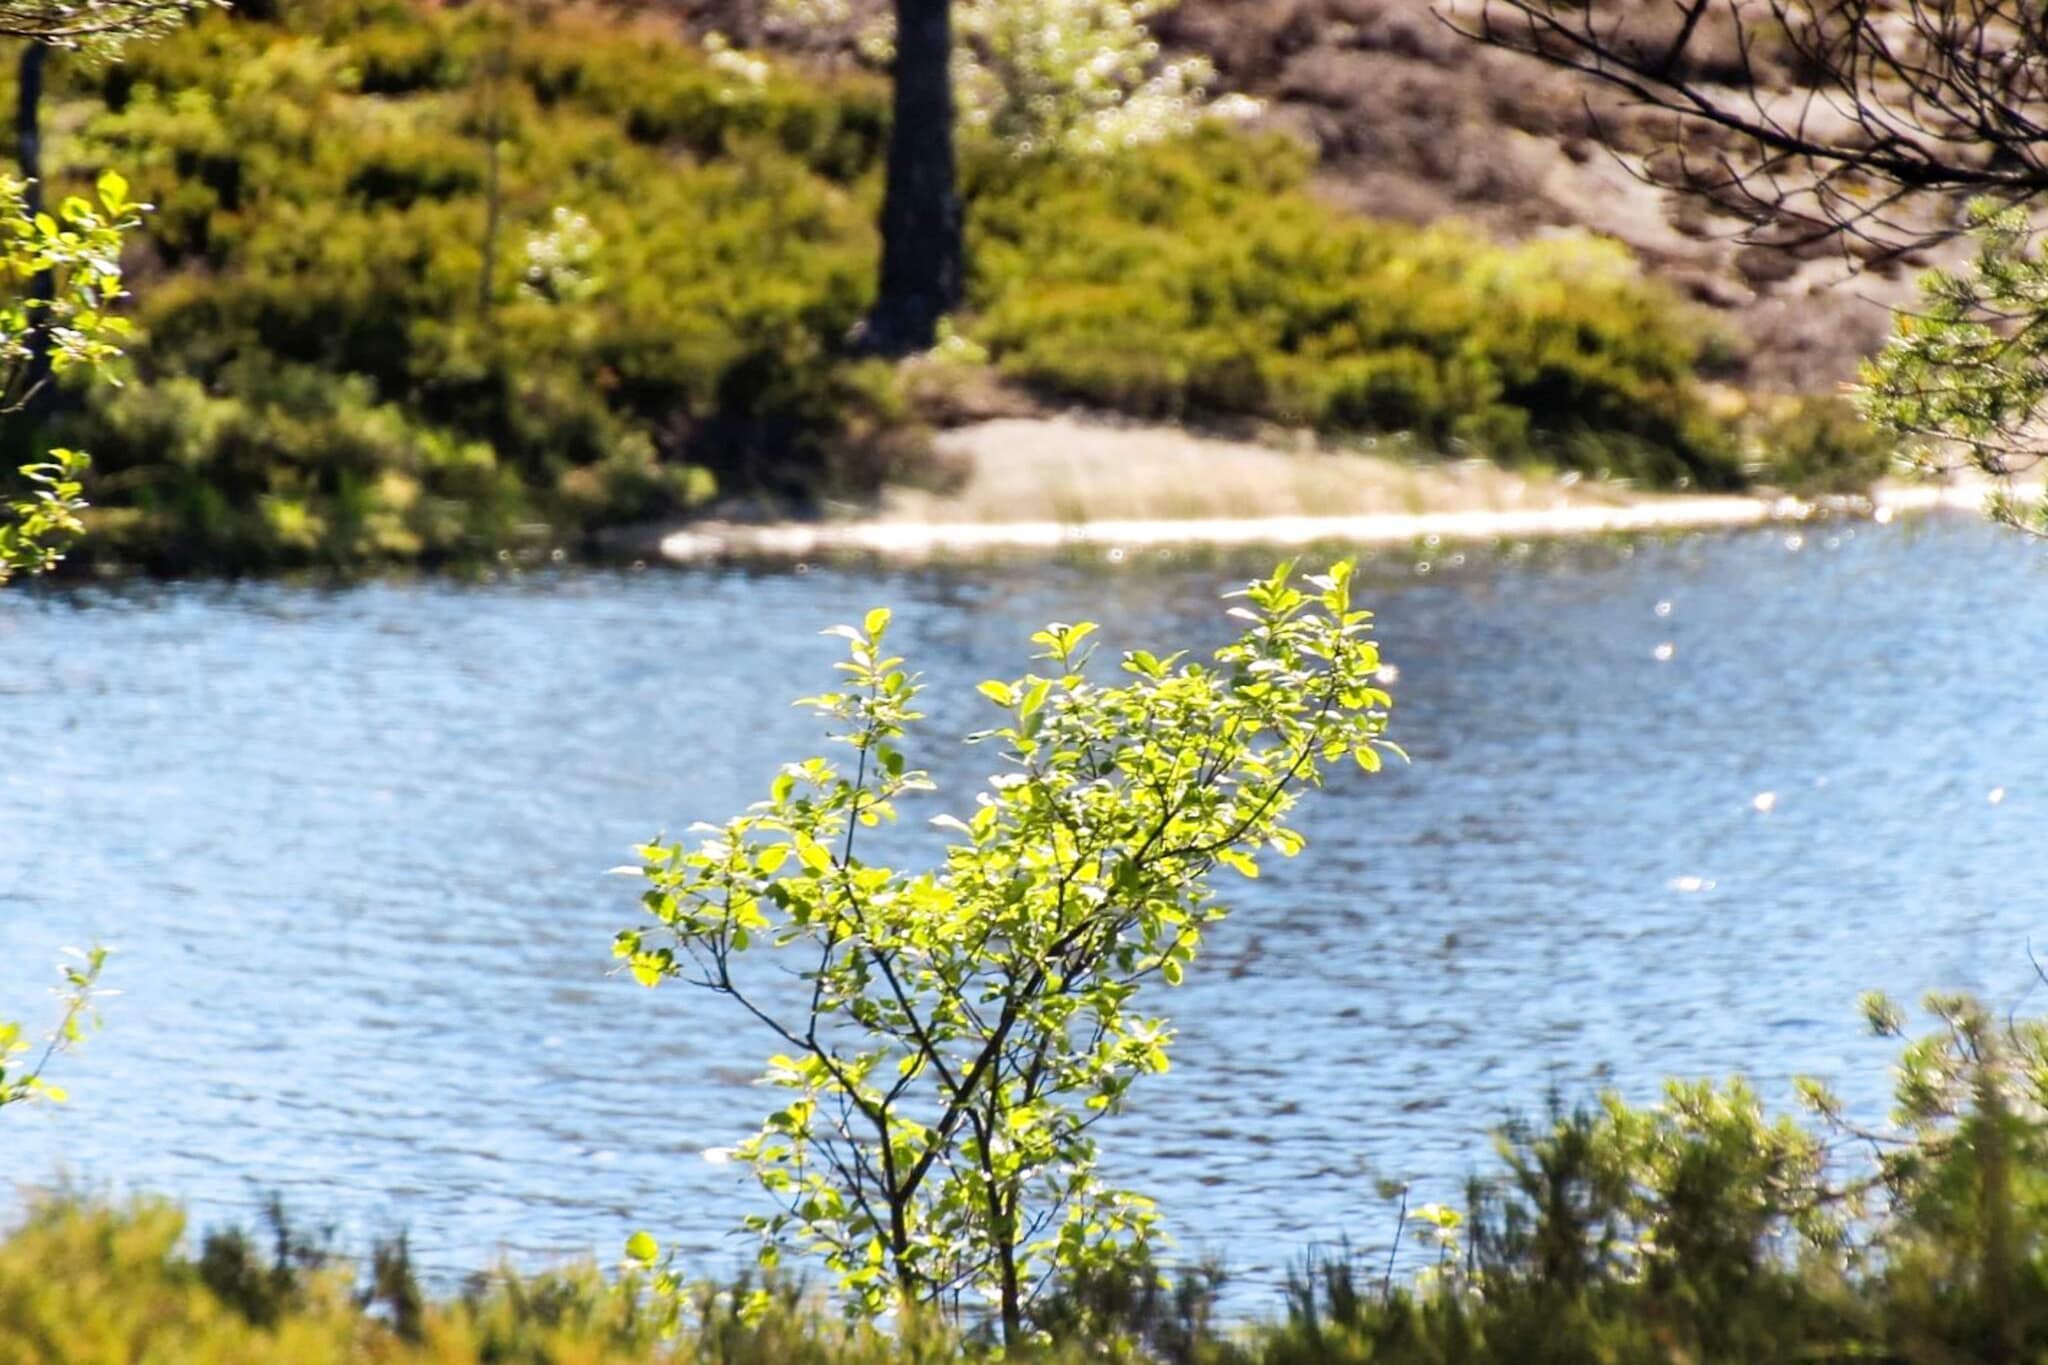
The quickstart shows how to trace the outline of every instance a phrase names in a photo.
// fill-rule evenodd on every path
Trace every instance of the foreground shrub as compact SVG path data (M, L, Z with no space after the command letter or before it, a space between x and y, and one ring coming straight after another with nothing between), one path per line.
M430 1300L421 1293L399 1241L383 1245L358 1269L323 1240L308 1241L273 1210L267 1230L211 1232L196 1259L187 1251L185 1218L169 1204L145 1200L117 1208L69 1201L39 1203L0 1248L0 1365L361 1365L658 1365L687 1362L723 1365L876 1365L959 1360L968 1348L942 1327L912 1321L893 1334L847 1325L814 1298L791 1287L750 1283L692 1289L676 1318L648 1311L634 1279L613 1282L589 1265L529 1276L502 1269L475 1277L461 1293Z
M1967 998L1934 997L1932 1031L1911 1039L1895 1006L1870 1001L1872 1023L1902 1044L1892 1120L1876 1129L1850 1120L1825 1089L1806 1083L1804 1116L1774 1116L1747 1084L1672 1083L1658 1102L1635 1106L1615 1097L1504 1130L1497 1170L1475 1181L1462 1214L1435 1205L1402 1212L1428 1250L1423 1267L1397 1270L1383 1252L1305 1261L1270 1315L1224 1323L1215 1268L1170 1272L1133 1245L1063 1271L1031 1305L1026 1339L1003 1359L1223 1365L1736 1365L1765 1361L1867 1359L1922 1365L2042 1359L2048 1340L2048 1023L1996 1020ZM633 1269L612 1281L589 1265L529 1276L499 1269L438 1297L421 1292L402 1239L380 1245L359 1268L273 1210L263 1231L215 1231L190 1253L179 1213L160 1202L108 1207L64 1200L39 1202L0 1247L0 1365L221 1365L225 1362L553 1363L716 1362L720 1365L916 1365L989 1358L993 1327L902 1311L887 1330L847 1319L783 1279L657 1285Z

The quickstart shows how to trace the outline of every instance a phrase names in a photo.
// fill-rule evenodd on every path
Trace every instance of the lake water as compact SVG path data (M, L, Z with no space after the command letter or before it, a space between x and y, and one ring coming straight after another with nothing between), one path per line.
M964 570L547 574L498 584L190 585L0 595L0 1002L27 1014L60 946L98 938L115 945L106 1031L61 1070L73 1104L0 1120L7 1176L176 1195L205 1223L245 1216L267 1190L354 1241L404 1225L427 1268L449 1276L506 1253L527 1264L616 1249L643 1225L716 1271L744 1255L730 1227L754 1199L743 1172L702 1155L744 1136L768 1099L748 1083L770 1046L710 997L640 990L610 975L609 937L635 920L632 884L601 875L644 836L728 814L763 791L776 763L813 751L814 723L782 703L821 684L836 648L816 630L890 603L900 644L932 684L927 760L963 806L978 770L948 739L986 721L973 681L1020 670L1028 633L1047 619L1100 619L1113 645L1215 644L1225 633L1215 594L1258 564L1145 554L1114 563L1008 563ZM1381 1241L1393 1224L1375 1182L1404 1177L1438 1198L1490 1161L1488 1132L1503 1116L1612 1084L1646 1098L1664 1074L1826 1075L1869 1113L1882 1109L1888 1049L1859 1034L1856 993L1966 987L2025 1008L2031 938L2048 944L2039 854L2048 778L2048 554L1959 517L1890 527L1850 523L1645 543L1380 561L1370 576L1411 769L1345 777L1303 809L1309 852L1231 890L1237 912L1169 1006L1181 1030L1175 1064L1105 1136L1112 1173L1156 1194L1186 1250L1221 1250L1248 1286L1268 1284L1312 1243Z

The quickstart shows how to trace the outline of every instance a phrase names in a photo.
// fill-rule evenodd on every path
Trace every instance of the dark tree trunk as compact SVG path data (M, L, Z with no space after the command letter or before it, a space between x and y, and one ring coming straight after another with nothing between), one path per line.
M884 355L901 355L928 348L935 342L938 321L962 302L964 269L963 216L957 185L952 85L950 0L895 0L897 31L893 78L893 117L882 220L883 249L877 301L858 338L865 349Z
M478 315L488 321L492 311L497 270L498 243L501 229L502 195L500 138L495 91L493 105L487 120L486 132L487 144L486 217L477 292Z
M44 65L48 49L43 43L29 42L24 46L18 66L16 129L20 173L25 182L24 206L31 217L44 211L40 117ZM19 390L24 411L32 417L47 413L54 399L48 337L44 321L48 304L54 297L54 279L48 271L37 274L29 284L29 298L41 304L30 308L29 356Z

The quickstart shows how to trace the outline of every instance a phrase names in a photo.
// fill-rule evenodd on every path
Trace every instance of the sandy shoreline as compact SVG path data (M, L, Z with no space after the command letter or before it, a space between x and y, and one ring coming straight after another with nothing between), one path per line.
M656 536L660 557L680 564L734 559L801 560L842 554L900 560L1082 547L1295 546L1325 542L1384 547L1427 539L1466 542L1733 528L1804 519L1821 512L1891 515L1945 507L1979 509L1987 493L1981 482L1880 488L1870 500L1639 493L1612 484L1512 472L1479 461L1421 462L1354 451L1287 451L1164 428L1121 426L1073 418L989 422L945 434L940 446L968 471L963 488L944 496L910 493L892 496L873 514L845 520L765 523L702 521Z
M1611 507L1578 506L1454 512L1184 520L1115 520L1069 523L1043 521L929 523L874 521L841 523L707 524L669 533L660 540L661 556L676 563L755 558L801 560L843 553L911 560L1012 550L1046 550L1090 546L1136 548L1178 545L1293 546L1327 542L1386 547L1428 538L1465 542L1741 527L1805 519L1822 511L1873 510L1878 517L1945 507L1978 509L1985 499L1981 488L1904 488L1880 491L1873 499L1813 503L1800 500L1718 496L1676 496Z

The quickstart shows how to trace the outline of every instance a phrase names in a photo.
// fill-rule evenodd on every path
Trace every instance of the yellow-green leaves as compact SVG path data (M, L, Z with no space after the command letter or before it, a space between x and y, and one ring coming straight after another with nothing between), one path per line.
M1302 581L1286 567L1242 592L1245 632L1207 663L1137 651L1125 656L1119 685L1096 685L1085 675L1092 625L1054 623L1031 638L1056 675L984 682L977 690L1014 720L974 740L997 749L970 816L939 814L930 824L955 839L935 868L908 871L865 861L861 831L930 781L906 763L899 746L917 716L915 680L884 649L885 611L829 633L847 642L842 691L809 699L859 757L843 769L816 758L782 768L763 803L707 833L693 851L646 847L647 908L657 927L629 931L615 947L637 979L680 977L733 1000L780 1048L764 1079L795 1097L735 1150L783 1211L754 1225L766 1239L818 1255L855 1307L879 1314L902 1292L927 1299L969 1283L998 1296L1150 1234L1150 1203L1096 1181L1094 1119L1117 1108L1135 1079L1167 1070L1172 1028L1136 1011L1150 981L1179 985L1197 959L1205 930L1223 917L1209 884L1219 868L1255 878L1261 851L1300 852L1288 815L1326 763L1352 756L1376 768L1389 712L1367 614L1350 609L1348 566Z
M133 203L128 199L129 182L117 171L110 168L103 172L96 183L96 189L103 209L110 219L119 220L144 207Z
M0 492L0 585L18 573L37 574L53 568L61 561L66 544L84 529L79 515L84 509L82 476L89 462L80 452L61 449L52 451L48 460L22 466L20 492Z
M2015 477L2035 470L2044 453L2039 428L2048 407L2048 342L2041 323L2048 318L2048 263L2026 209L1981 202L1970 207L1978 249L1975 259L1956 271L1929 271L1921 280L1921 308L1902 313L1890 344L1862 367L1858 397L1864 417L1893 436L1916 445L1915 458L1924 468L1945 473L1958 456L1994 481L1993 516L2006 523L2048 537L2048 499L2015 489Z
M1030 637L1033 643L1042 646L1044 652L1036 657L1055 660L1064 663L1075 661L1080 645L1098 629L1094 623L1083 622L1078 624L1053 623Z
M1249 879L1256 879L1259 875L1258 866L1251 855L1236 848L1222 848L1215 852L1216 861Z
M1306 841L1301 835L1291 829L1277 828L1267 837L1270 846L1285 857L1296 857L1305 846Z
M81 1044L90 1028L98 1022L97 1004L107 993L98 986L110 950L96 945L88 950L67 949L67 961L59 965L63 1009L55 1026L41 1040L33 1040L19 1023L0 1019L0 1107L37 1100L61 1104L69 1098L65 1089L48 1081L43 1071L53 1058Z
M0 176L0 274L10 287L0 296L0 412L18 411L54 375L97 370L116 358L131 326L110 310L123 295L120 256L125 234L138 225L145 206L129 202L127 182L111 170L100 177L97 205L77 195L65 198L56 212L28 213L23 181ZM67 544L83 530L83 474L90 462L81 452L59 449L19 470L19 479L0 478L0 585L17 574L37 574L56 567ZM47 297L29 287L39 277L48 282ZM48 359L48 371L39 373L35 361L39 350Z
M795 846L798 859L802 866L814 873L822 874L830 870L833 865L832 853L813 839L799 832Z

